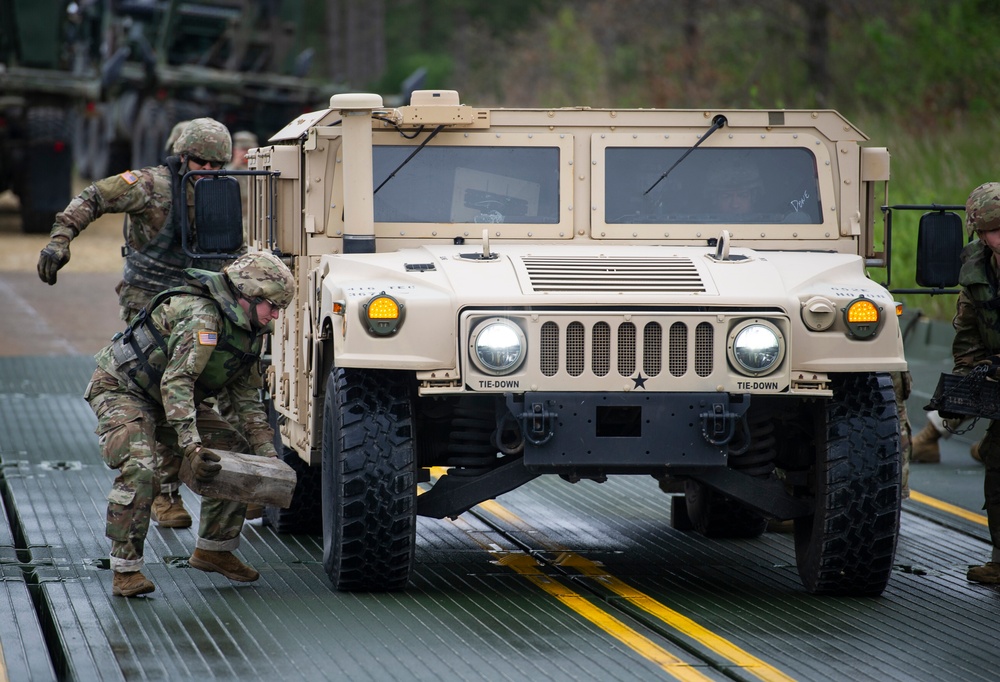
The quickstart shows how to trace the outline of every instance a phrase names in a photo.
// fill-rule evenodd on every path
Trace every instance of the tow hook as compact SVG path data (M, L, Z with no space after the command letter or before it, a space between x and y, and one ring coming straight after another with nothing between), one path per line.
M724 405L716 403L712 405L712 411L699 414L702 421L702 434L706 441L715 446L726 446L731 442L736 432L737 425L744 420L744 415L725 410Z
M533 402L528 410L518 415L524 438L534 445L539 446L545 443L554 436L554 424L558 415L545 409L544 402Z

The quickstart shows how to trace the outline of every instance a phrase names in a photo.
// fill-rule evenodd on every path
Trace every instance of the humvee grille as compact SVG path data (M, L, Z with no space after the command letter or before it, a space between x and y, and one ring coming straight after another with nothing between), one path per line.
M525 256L521 259L524 264L532 287L535 292L652 292L705 293L705 288L698 271L690 258L666 256L662 257L545 257Z
M587 369L585 360L588 335L590 340L590 372L596 376L606 376L614 369L619 376L627 377L635 375L641 348L642 373L653 378L663 372L663 359L666 352L668 372L677 378L688 372L688 350L692 331L687 323L679 321L670 324L666 347L663 342L663 328L659 322L648 322L640 329L630 321L621 322L617 327L617 356L612 363L612 328L607 322L599 321L593 324L588 331L587 326L578 320L565 325L565 372L571 376L580 377ZM559 370L561 333L557 322L549 321L542 325L539 338L539 369L544 376L555 376ZM711 375L714 369L714 329L709 322L700 322L693 331L694 359L695 373L702 378Z

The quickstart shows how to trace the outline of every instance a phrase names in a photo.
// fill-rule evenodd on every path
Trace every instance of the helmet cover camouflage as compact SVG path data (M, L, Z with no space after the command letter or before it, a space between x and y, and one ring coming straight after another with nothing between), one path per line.
M193 157L221 164L229 163L232 155L232 140L229 130L222 124L212 118L198 118L190 121L183 129L173 147L173 153Z
M280 308L285 309L295 297L295 283L291 270L276 256L267 252L256 252L243 255L225 267L223 271L232 286L240 296L252 301L256 299L265 299Z
M970 194L966 202L966 222L967 230L970 236L975 232L988 232L1000 229L1000 182L989 182L976 187Z

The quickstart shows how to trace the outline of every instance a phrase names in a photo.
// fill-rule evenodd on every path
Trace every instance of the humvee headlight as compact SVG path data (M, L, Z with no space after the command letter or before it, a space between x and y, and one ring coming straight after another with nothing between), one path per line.
M520 327L511 321L500 318L492 318L481 323L473 330L470 341L470 353L473 361L480 370L486 373L500 375L511 373L519 367L525 357L526 347L526 339Z
M881 309L870 299L861 297L849 303L844 309L844 318L849 332L854 336L861 339L868 338L874 335L879 326Z
M395 299L382 292L361 306L361 314L369 332L381 336L389 335L396 332L402 320L403 306Z
M753 320L736 327L730 335L729 350L730 359L736 369L743 374L757 376L769 373L778 367L784 355L784 343L780 331L771 323L760 320Z

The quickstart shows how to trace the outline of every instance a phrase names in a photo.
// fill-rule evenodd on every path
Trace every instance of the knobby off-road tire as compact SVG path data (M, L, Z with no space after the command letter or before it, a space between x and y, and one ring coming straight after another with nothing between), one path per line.
M815 515L795 520L795 549L798 570L803 583L809 593L848 596L876 596L882 593L890 577L899 530L901 469L897 412L891 380L888 374L856 374L837 377L833 383L834 395L820 415L816 431L817 458L813 475Z
M56 106L31 107L27 113L27 148L23 164L19 171L21 178L16 188L21 204L22 232L29 234L47 234L53 226L55 215L66 207L71 198L72 154L71 134L66 109Z
M408 583L414 558L416 517L416 464L412 422L412 396L405 376L397 372L334 368L327 378L324 405L322 451L323 563L334 589L348 591L383 591L403 589Z

